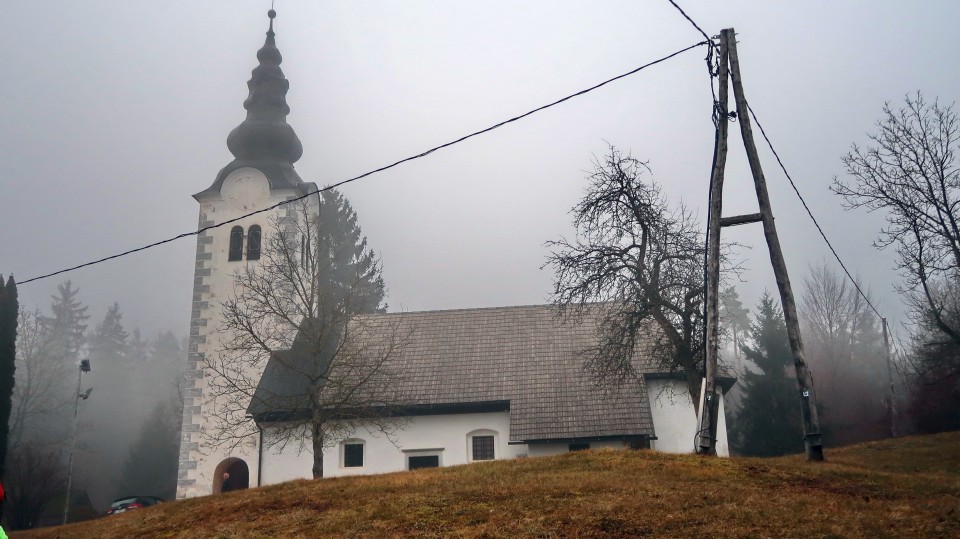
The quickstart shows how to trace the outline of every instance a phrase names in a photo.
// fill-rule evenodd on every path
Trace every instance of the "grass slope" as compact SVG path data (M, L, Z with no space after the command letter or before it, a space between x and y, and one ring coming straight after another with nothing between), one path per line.
M60 527L13 534L13 539L177 537L203 538L254 537L694 537L960 537L960 432L870 443L827 451L828 463L808 463L800 456L766 459L716 459L638 451L588 451L547 458L512 460L377 476L297 481L261 488L175 502L122 515Z

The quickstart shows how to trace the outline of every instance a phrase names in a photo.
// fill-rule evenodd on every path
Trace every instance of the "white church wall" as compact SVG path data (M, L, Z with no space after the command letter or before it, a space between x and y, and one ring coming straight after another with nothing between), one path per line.
M440 466L464 465L471 461L471 434L494 435L495 459L508 459L527 454L527 445L509 445L509 412L493 412L489 413L414 416L389 438L383 433L375 430L359 429L347 437L346 443L362 442L364 446L363 467L344 467L343 462L343 442L324 451L324 477L387 473L406 470L408 456L438 455ZM313 455L308 442L301 452L299 444L290 444L284 450L266 449L262 457L263 461L262 484L271 484L299 478L311 478Z
M718 404L718 420L715 447L718 456L725 457L729 457L729 448L727 438L725 410L724 395L720 394ZM706 380L704 377L701 381L700 391L701 395L698 405L698 408L703 406L703 396L706 390ZM699 416L698 418L698 428L699 426Z
M646 385L655 432L657 439L651 442L651 449L669 453L692 453L694 449L694 438L698 423L693 403L684 381L648 379Z
M651 441L651 449L669 453L694 453L699 421L685 382L680 380L646 380L651 411L657 440ZM718 417L716 449L718 456L729 457L729 452L724 397L720 394Z
M718 422L716 446L717 455L721 457L730 457L725 410L725 396L721 394L720 397L718 411Z

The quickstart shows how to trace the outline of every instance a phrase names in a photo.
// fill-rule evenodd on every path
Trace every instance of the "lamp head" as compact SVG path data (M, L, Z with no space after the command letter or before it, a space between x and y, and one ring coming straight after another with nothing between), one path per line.
M91 368L90 361L89 359L82 359L80 365L80 370L83 372L91 372Z

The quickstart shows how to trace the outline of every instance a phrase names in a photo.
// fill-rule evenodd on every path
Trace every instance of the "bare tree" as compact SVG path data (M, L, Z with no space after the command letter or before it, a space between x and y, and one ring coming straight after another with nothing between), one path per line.
M690 395L698 402L703 360L703 327L704 239L701 227L683 204L671 208L656 182L643 177L651 172L648 165L612 147L603 161L595 160L584 197L571 211L576 232L576 240L561 239L547 243L553 250L546 262L555 269L553 301L565 316L579 316L589 304L600 302L605 305L600 323L598 344L587 352L585 367L601 381L616 383L636 375L635 364L639 350L650 351L653 360L662 367L685 375Z
M28 529L36 526L40 517L52 499L63 492L66 481L66 474L59 451L51 447L28 442L11 448L8 458L8 472L3 482L8 494L9 521L13 529Z
M265 238L261 260L238 271L234 279L235 296L223 302L222 353L205 359L214 376L207 385L217 407L218 424L204 433L213 444L238 445L258 430L247 414L271 425L263 436L264 446L282 448L295 443L300 451L308 447L313 451L313 476L323 476L323 450L334 445L357 427L377 428L388 434L400 425L392 412L406 401L400 392L402 373L392 361L406 338L397 331L398 317L365 314L381 309L382 289L379 263L363 242L346 241L354 252L349 256L338 256L340 239L330 237L330 226L317 224L324 218L324 205L318 216L308 203L293 204L285 217L273 220L278 233ZM355 216L350 209L349 229L356 229Z
M884 212L886 223L875 244L881 249L893 246L897 254L897 266L904 280L901 290L913 305L914 321L931 320L945 337L960 344L960 319L950 312L950 305L956 301L945 293L954 288L960 269L960 222L957 217L960 204L960 172L956 154L960 137L960 125L952 104L942 107L937 100L930 104L919 91L915 97L906 96L904 107L895 110L888 102L883 109L883 116L877 123L877 132L869 135L872 144L864 149L855 144L843 160L850 181L835 180L831 190L843 197L847 207ZM953 368L960 369L960 362Z
M866 301L849 280L829 269L824 263L812 268L804 279L800 313L808 338L806 342L810 365L818 374L818 397L823 407L823 425L827 435L837 443L850 443L883 437L888 433L885 421L888 401L886 357L877 320Z
M17 381L13 390L13 406L10 421L10 446L16 447L28 441L37 442L44 441L49 443L60 442L68 436L68 424L61 424L72 400L69 388L65 383L70 373L62 357L58 353L58 335L39 311L20 310L19 316L16 365Z

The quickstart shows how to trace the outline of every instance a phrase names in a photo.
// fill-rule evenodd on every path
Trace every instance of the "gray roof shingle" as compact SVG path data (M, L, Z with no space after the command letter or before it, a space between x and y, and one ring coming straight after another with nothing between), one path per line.
M618 393L599 390L582 368L582 352L596 342L596 325L589 313L581 322L566 322L557 318L555 308L549 305L536 305L367 315L388 322L380 327L395 327L407 337L407 342L393 360L403 371L401 394L414 395L417 405L444 405L499 401L510 401L510 442L521 442L585 438L654 436L654 429L645 385L642 378ZM267 367L262 383L275 387L278 380L269 380L277 370Z

